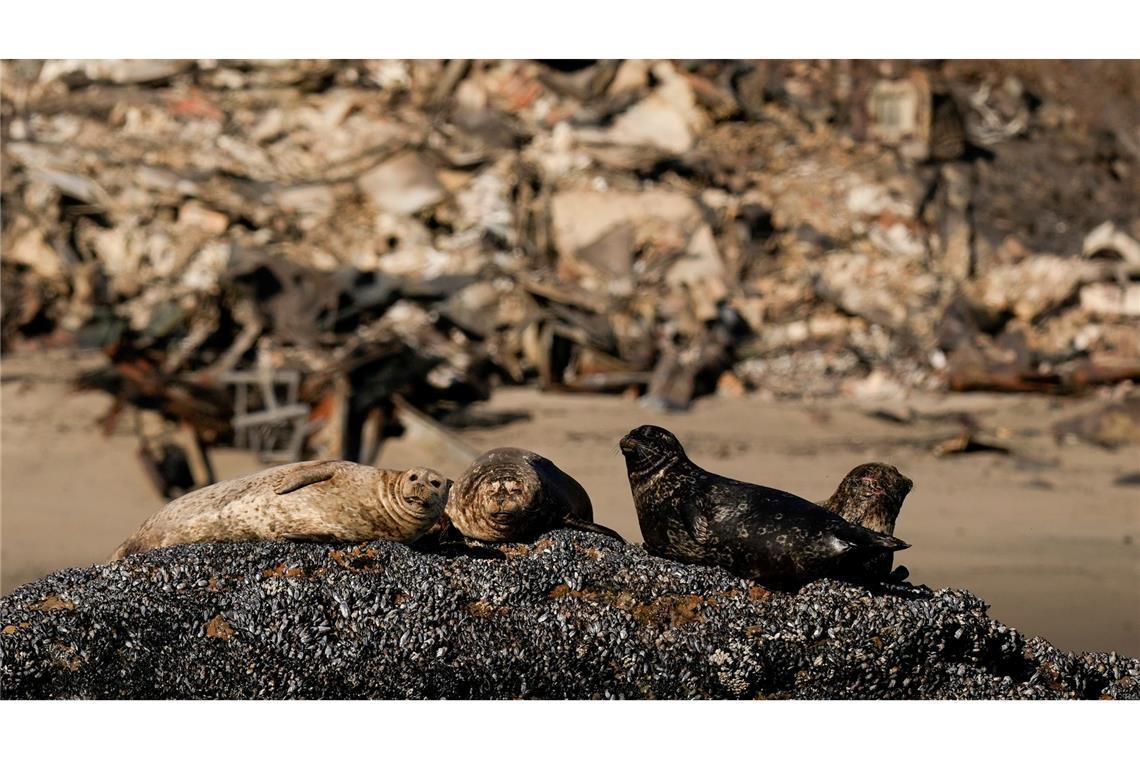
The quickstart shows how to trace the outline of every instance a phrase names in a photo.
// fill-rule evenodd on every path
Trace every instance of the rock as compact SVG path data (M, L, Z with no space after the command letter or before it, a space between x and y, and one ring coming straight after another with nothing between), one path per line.
M1079 294L1081 308L1090 314L1101 317L1109 316L1140 317L1140 283L1128 283L1123 286L1107 283L1094 283L1082 287Z
M1010 75L998 83L988 77L977 86L969 96L970 111L966 123L971 141L977 144L989 146L1005 141L1024 132L1029 125L1029 109L1023 85L1017 77Z
M1133 267L1140 268L1140 243L1118 228L1112 222L1104 222L1089 233L1084 240L1082 246L1082 255L1088 257L1105 256L1121 260Z
M1030 322L1039 316L1063 304L1075 296L1085 268L1081 261L1040 254L1017 263L995 267L969 291L984 308L997 313L1008 311L1023 320Z
M666 61L653 65L652 72L661 82L649 95L617 117L612 126L604 130L581 130L578 137L584 142L595 142L626 146L641 146L653 148L672 154L680 154L692 147L695 136L705 127L706 119L697 107L691 84Z
M747 392L747 388L737 375L730 370L727 370L720 375L717 381L717 394L723 397L736 399L744 397Z
M608 88L608 94L615 95L629 91L638 92L644 88L647 82L651 66L651 62L644 59L628 59L623 61L617 70L613 79Z
M510 198L510 186L498 173L490 170L479 175L456 194L456 200L467 228L475 228L490 235L507 247L514 246L517 242L515 231L515 220Z
M224 214L209 208L197 201L188 201L180 207L177 219L178 226L198 228L214 236L222 235L229 225L229 218Z
M358 181L359 186L374 204L381 209L392 213L410 215L443 199L445 191L431 167L416 153L408 152L390 159L362 175Z
M665 273L664 281L669 295L681 294L689 307L683 319L678 319L674 324L683 332L682 323L694 320L707 324L719 319L721 307L729 296L729 281L713 234L708 225L701 224L687 241L683 254L670 264ZM663 297L659 313L667 313Z
M213 292L217 290L218 284L231 258L232 250L229 244L221 242L214 242L208 244L195 254L184 271L180 283L189 290L204 292Z
M880 370L875 369L867 377L859 379L850 379L844 382L842 386L843 391L846 396L860 402L877 401L887 401L895 399L905 399L907 390L896 380Z
M719 569L676 564L606 537L556 530L531 544L483 545L430 553L390 542L338 545L268 542L179 546L131 557L116 564L64 570L19 588L0 601L0 685L6 698L1103 698L1140 698L1140 661L1111 654L1064 654L1041 639L1029 639L987 616L985 603L968 592L901 585L892 593L878 593L835 581L817 581L796 594L772 593Z
M931 107L931 95L927 77L920 72L914 72L909 78L897 81L881 80L872 86L866 105L869 118L868 135L886 144L899 146L911 158L925 158L929 150Z
M855 216L876 217L886 214L890 214L907 219L913 218L916 210L913 204L906 199L897 198L888 188L881 184L866 182L857 182L848 189L845 199L846 208Z
M868 234L869 241L888 258L893 257L905 259L916 259L925 258L927 251L925 240L905 224L900 222L896 222L886 226L879 224L872 225Z
M847 313L862 317L873 323L897 329L905 325L910 314L915 313L936 289L937 283L931 275L898 258L872 257L862 253L841 252L829 255L822 263L816 279L816 290L820 297L834 304Z
M721 281L724 271L716 241L707 224L703 223L700 208L696 201L683 193L659 190L647 190L635 193L615 191L570 190L557 193L551 200L551 215L554 241L559 255L559 272L564 276L612 286L633 276L635 252L641 250L667 254L684 253L669 268L666 278L671 286L683 284L695 287L708 287L708 280Z
M555 240L560 256L572 256L579 250L595 242L612 227L623 222L638 224L664 224L682 226L699 222L700 210L694 201L682 193L652 190L634 193L585 190L571 190L558 193L552 199L551 212Z
M302 185L280 189L275 195L276 202L285 210L298 213L316 220L326 219L334 209L336 199L333 189L326 185Z
M935 266L955 281L962 282L969 277L973 269L972 229L969 220L969 207L971 180L967 172L958 165L943 165L940 171L938 215L934 221L937 226L937 240Z
M58 60L46 62L40 74L40 82L47 82L57 79L79 78L94 81L104 80L119 84L153 82L167 79L189 68L194 64L190 61L178 60L156 60L128 59L106 60Z
M31 228L18 235L14 234L11 241L5 240L5 258L9 261L24 265L41 277L48 280L62 279L65 275L65 270L59 255L46 241L42 229Z
M1059 441L1074 438L1110 449L1126 446L1140 445L1140 396L1133 396L1119 401L1100 405L1096 408L1057 423L1053 429L1054 435Z

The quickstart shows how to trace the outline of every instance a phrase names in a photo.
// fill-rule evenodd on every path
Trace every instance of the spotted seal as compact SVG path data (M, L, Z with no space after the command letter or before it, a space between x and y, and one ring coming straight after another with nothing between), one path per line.
M287 464L192 491L168 503L117 549L111 560L161 547L189 543L285 539L304 540L354 541L385 539L408 543L419 537L436 522L446 505L450 481L432 469L416 468L400 471L383 470L350 462L325 460Z
M620 440L642 533L649 552L679 561L725 567L739 576L754 579L770 587L792 589L819 577L841 577L855 570L866 559L908 548L906 542L852 524L824 508L789 493L712 474L690 461L676 436L663 428L646 425L632 431Z
M545 531L561 527L597 532L621 539L616 532L594 523L592 505L584 487L544 456L520 448L504 447L490 450L478 457L456 481L451 490L446 511L451 523L466 537L492 542L526 541Z
M913 488L913 482L894 467L883 463L872 462L859 465L850 471L841 482L833 495L820 505L850 522L876 532L888 535L894 535L895 524L904 500ZM891 573L892 557L885 554L871 558L863 564L868 579L887 579L900 582L908 576L908 570L901 566Z

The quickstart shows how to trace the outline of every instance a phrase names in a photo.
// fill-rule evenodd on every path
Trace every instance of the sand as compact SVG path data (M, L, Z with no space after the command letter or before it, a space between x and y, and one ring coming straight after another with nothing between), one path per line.
M1138 449L1105 450L1084 444L1058 445L1048 432L1053 422L1086 408L1095 401L1022 396L972 395L912 397L907 402L930 416L906 426L871 417L853 400L779 401L761 397L701 399L687 414L654 413L623 397L550 394L510 387L472 409L462 436L478 450L506 444L530 448L550 457L587 487L595 506L597 520L637 542L640 536L617 440L632 427L651 422L677 432L695 462L716 472L788 490L817 501L826 497L849 468L870 459L893 463L916 482L895 531L914 546L898 556L917 584L968 588L992 604L989 614L1029 635L1043 636L1064 650L1110 650L1140 656L1140 488L1115 482L1140 471ZM0 367L0 587L3 593L56 569L105 561L116 545L163 503L140 470L129 416L109 438L99 432L97 419L110 405L104 394L71 392L67 380L80 366L98 364L98 357L54 353L5 357ZM958 432L957 424L941 415L969 411L987 427L1003 430L1013 455L980 453L938 458L930 452L932 444ZM395 440L382 449L378 466L400 468L422 463L457 477L460 464L404 440ZM231 477L263 467L247 452L219 451L214 462L221 477Z

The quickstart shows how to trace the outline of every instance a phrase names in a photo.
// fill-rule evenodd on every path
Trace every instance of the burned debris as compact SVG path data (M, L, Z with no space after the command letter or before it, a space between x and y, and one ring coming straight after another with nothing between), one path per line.
M1140 73L1135 62L603 61L12 61L3 63L2 350L48 342L101 347L108 366L79 380L114 397L108 426L127 408L149 410L190 435L195 450L223 443L254 448L269 462L310 455L367 460L401 424L400 406L437 419L509 382L570 391L629 393L656 409L681 410L700 394L764 390L777 396L834 395L871 376L901 388L1069 393L1140 378ZM163 443L142 442L153 470L185 472Z

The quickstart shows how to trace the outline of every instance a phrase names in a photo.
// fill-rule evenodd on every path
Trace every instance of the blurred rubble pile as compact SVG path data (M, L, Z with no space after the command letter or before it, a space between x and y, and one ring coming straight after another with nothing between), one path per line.
M981 62L448 61L20 61L3 63L3 350L48 340L103 346L109 367L85 381L136 407L159 409L218 439L232 437L235 415L279 410L299 441L336 418L334 453L359 454L362 426L399 398L437 418L489 394L494 384L535 382L543 388L629 393L658 408L683 409L699 394L761 391L779 396L898 394L906 388L1066 392L1140 377L1140 71L1137 62ZM287 399L272 386L290 371L301 378Z

